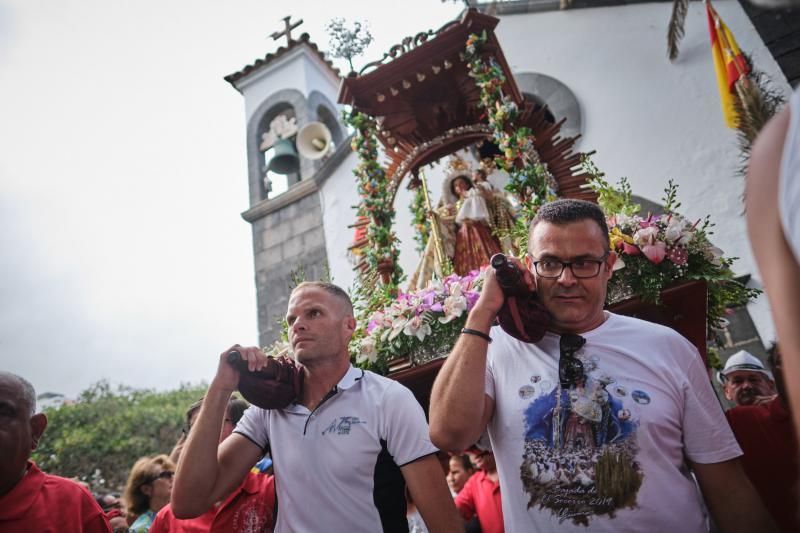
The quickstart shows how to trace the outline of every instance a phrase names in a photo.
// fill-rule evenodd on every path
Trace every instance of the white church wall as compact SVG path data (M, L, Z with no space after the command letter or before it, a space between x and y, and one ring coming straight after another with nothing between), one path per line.
M334 78L326 66L322 65L320 60L306 62L304 66L305 74L306 86L310 88L307 95L313 90L320 91L332 104L336 105L339 85L339 80ZM311 108L310 112L313 117L316 110ZM337 105L337 110L341 107Z
M285 54L287 55L260 69L238 83L238 87L244 93L246 119L248 123L258 109L261 103L275 93L283 89L295 89L300 91L307 97L314 90L322 93L332 102L336 102L339 81L317 55L305 46L298 46Z
M351 152L322 185L319 193L327 254L330 273L334 283L346 289L351 286L355 277L353 266L347 255L347 247L353 240L354 230L346 227L355 221L355 211L349 207L358 204L359 198L356 186L356 180L352 172L357 164L358 158L355 152Z
M260 104L273 94L283 89L297 89L307 96L306 83L306 70L304 66L302 47L297 47L289 52L282 58L254 73L251 78L246 78L238 84L245 98L245 111L246 121L249 123Z
M666 28L672 4L658 3L504 16L495 30L513 72L540 72L564 82L574 93L580 102L583 119L583 137L577 149L598 151L593 159L612 181L627 175L636 194L658 202L670 177L678 183L683 213L694 220L710 214L716 224L713 240L727 255L741 258L733 265L736 274L757 274L746 233L741 200L744 180L736 174L739 154L734 131L724 127L710 49L705 5L691 2L680 57L673 65L666 57ZM714 4L744 52L751 54L757 68L766 73L788 94L788 83L737 1L719 1ZM763 340L770 340L775 335L764 296L750 309Z

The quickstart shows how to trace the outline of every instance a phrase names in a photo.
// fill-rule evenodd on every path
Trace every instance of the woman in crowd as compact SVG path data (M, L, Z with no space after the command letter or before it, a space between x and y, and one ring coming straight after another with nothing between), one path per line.
M452 495L454 499L475 472L475 468L467 454L462 455L452 455L449 459L449 467L446 479ZM481 528L477 516L475 516L465 523L465 533L481 533Z
M169 503L171 494L175 465L165 454L141 458L134 464L129 476L125 490L124 497L127 507L128 514L137 517L130 528L130 533L147 533L158 511Z
M449 470L447 476L447 483L454 498L464 485L474 472L474 468L467 455L454 455L449 458Z

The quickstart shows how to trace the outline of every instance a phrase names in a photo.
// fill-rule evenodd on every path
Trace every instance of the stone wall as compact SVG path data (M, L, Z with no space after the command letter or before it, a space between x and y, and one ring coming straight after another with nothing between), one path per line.
M289 297L292 274L303 269L308 280L322 278L326 255L319 195L311 193L294 202L268 214L252 223L257 294L259 342L263 347L277 340L280 331L278 318L285 314Z
M326 277L327 257L320 187L351 151L348 138L333 154L326 159L314 177L296 184L286 192L274 198L260 202L242 214L243 218L252 224L259 337L259 344L266 347L279 338L281 328L279 320L285 315L294 275L302 271L302 280L320 280Z

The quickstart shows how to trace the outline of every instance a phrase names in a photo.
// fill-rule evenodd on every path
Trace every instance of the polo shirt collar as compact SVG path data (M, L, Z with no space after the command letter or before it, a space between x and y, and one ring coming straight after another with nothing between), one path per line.
M337 388L340 389L345 390L350 388L363 378L364 374L364 370L359 368L355 367L351 364L348 370L338 384L337 383Z
M332 396L338 391L350 389L364 377L365 373L363 369L356 368L351 363L347 371L334 388L329 392L328 397ZM300 403L293 403L285 407L284 411L292 413L305 414L309 413L308 409Z

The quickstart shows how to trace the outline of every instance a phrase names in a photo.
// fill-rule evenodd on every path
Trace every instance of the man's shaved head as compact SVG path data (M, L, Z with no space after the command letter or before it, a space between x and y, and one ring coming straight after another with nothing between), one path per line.
M292 290L292 294L302 289L311 288L316 288L321 289L337 297L342 302L344 311L350 316L354 315L352 302L348 294L340 287L332 283L319 281L307 281L299 284Z
M37 447L47 425L47 417L43 414L35 414L36 398L34 388L27 380L10 372L0 371L0 459L0 498L8 493L24 475L32 451Z
M0 371L0 383L19 389L19 400L25 404L29 409L29 415L33 415L36 411L36 395L35 390L31 383L19 376L10 372L4 371Z

